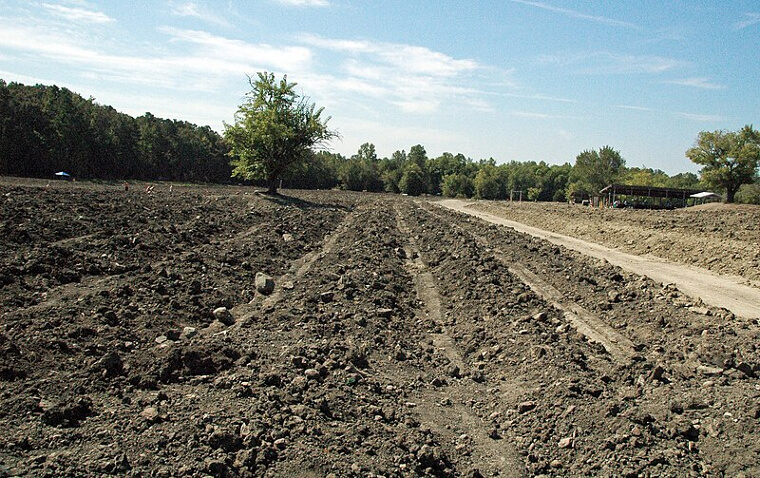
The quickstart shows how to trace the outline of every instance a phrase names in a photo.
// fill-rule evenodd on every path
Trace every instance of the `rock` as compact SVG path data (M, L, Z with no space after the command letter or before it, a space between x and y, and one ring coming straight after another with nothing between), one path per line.
M699 365L696 370L699 373L706 376L717 376L723 374L724 370L722 368L712 367L704 365Z
M212 312L214 318L223 324L229 326L235 324L235 319L226 307L219 307Z
M561 461L557 459L555 459L550 462L550 467L557 469L562 467L563 466Z
M698 314L708 316L712 315L710 310L706 307L700 307L694 306L689 308L690 311Z
M185 339L189 339L197 335L197 329L193 327L187 326L185 327L184 327L182 332L180 336L180 338Z
M255 278L255 282L254 284L257 291L262 294L267 295L271 294L274 290L275 283L272 277L262 272L257 272Z
M385 308L381 308L376 311L377 315L378 316L384 318L390 318L393 312L393 309Z
M160 421L160 415L159 410L155 407L145 407L139 415L149 423L155 423Z
M735 367L736 369L748 377L754 377L754 372L753 367L749 364L745 362L739 362Z
M334 293L330 291L326 292L324 292L320 294L320 301L324 303L328 303L333 301L334 295Z
M284 233L282 236L284 242L286 242L286 243L294 241L294 237L292 234L288 233Z
M621 294L616 291L609 291L607 295L608 301L611 303L617 303L621 301Z
M98 372L102 372L103 376L111 378L121 375L123 372L123 364L121 358L117 352L110 352L94 363L91 367L92 370Z
M536 403L533 401L526 401L519 403L517 406L517 411L520 413L524 413L532 410L536 407Z
M43 409L42 420L45 424L52 426L75 427L79 425L79 422L94 414L91 400L86 397L82 397L72 403L66 403L50 404L44 401L40 403L40 407Z
M573 440L571 437L565 437L560 440L558 444L559 448L567 448L572 446Z
M166 342L167 342L168 338L166 335L160 335L154 339L157 344L162 344Z
M317 380L320 378L320 374L318 370L312 368L304 370L304 375L310 380Z

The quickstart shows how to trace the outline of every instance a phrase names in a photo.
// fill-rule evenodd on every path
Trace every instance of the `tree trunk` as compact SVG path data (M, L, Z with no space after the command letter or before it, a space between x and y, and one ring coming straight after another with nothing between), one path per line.
M268 188L267 193L273 195L277 195L278 193L278 185L279 181L277 177L273 177L275 178L270 178L267 182L267 184Z
M734 200L735 194L737 190L733 188L730 187L726 189L726 203L734 203Z

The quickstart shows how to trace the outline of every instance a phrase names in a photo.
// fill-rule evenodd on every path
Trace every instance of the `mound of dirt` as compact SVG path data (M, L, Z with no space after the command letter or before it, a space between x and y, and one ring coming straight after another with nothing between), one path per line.
M471 207L518 222L556 233L580 238L639 255L651 255L675 262L697 266L719 273L743 277L751 284L760 287L760 221L760 207L749 205L731 205L713 203L685 209L655 211L626 209L600 209L560 203L543 203L492 201L477 201L472 203Z
M0 263L0 476L387 476L752 476L760 474L758 322L737 320L726 311L695 303L676 290L542 241L407 197L316 191L286 191L283 197L258 196L245 187L157 186L155 191L80 183L38 185L9 181L0 184L2 209Z

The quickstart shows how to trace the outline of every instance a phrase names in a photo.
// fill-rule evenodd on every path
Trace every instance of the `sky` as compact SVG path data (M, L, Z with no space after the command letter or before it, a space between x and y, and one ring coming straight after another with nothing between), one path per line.
M247 77L266 70L297 84L296 91L321 108L341 137L328 145L330 150L350 157L363 143L373 143L380 158L421 143L431 158L446 152L461 153L475 160L493 158L499 163L534 160L555 164L572 163L580 152L609 145L620 151L628 166L660 169L669 174L699 171L684 155L701 131L736 130L750 123L760 128L760 3L756 1L642 0L638 1L524 0L231 0L31 1L0 0L0 79L28 84L56 84L136 117L145 113L209 126L222 133L250 88Z

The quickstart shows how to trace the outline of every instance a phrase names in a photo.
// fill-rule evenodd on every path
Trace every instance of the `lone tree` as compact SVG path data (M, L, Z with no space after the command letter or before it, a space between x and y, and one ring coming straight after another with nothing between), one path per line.
M593 150L585 150L577 156L575 164L570 174L571 183L568 189L568 200L576 193L584 193L591 197L598 194L601 189L610 184L614 183L625 170L625 161L621 156L620 152L609 146L603 146L599 151Z
M257 79L248 77L252 89L246 96L245 102L237 109L234 125L225 124L225 138L231 147L230 156L234 158L231 162L233 167L232 176L247 179L264 180L268 187L268 193L277 194L278 181L287 170L295 164L313 158L313 149L338 136L337 132L327 129L327 122L331 118L321 119L323 108L318 109L304 97L300 97L294 90L296 83L288 83L286 74L278 83L273 73L259 72Z
M702 165L701 178L708 185L726 193L726 203L733 203L736 193L743 184L749 184L754 181L757 169L760 162L760 134L750 125L745 125L741 130L734 132L720 130L712 132L702 131L699 135L694 147L686 151L686 155L692 162Z

